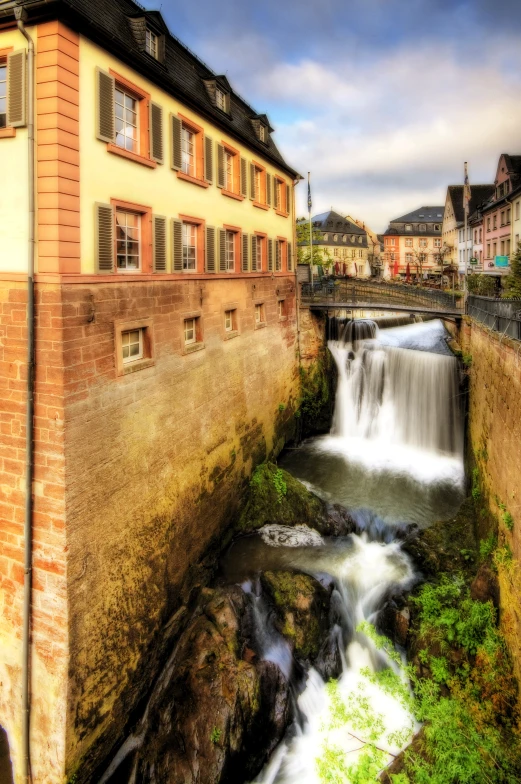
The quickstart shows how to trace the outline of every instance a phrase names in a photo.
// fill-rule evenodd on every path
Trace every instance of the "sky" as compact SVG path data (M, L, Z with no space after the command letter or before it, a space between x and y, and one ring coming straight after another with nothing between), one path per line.
M278 0L196 0L187 4L176 0L140 0L147 9L160 9L172 33L178 37L218 74L226 74L233 87L259 113L266 112L275 131L272 137L289 164L304 176L310 171L314 215L331 208L359 219L380 233L390 220L424 205L444 205L447 185L462 183L464 162L468 160L470 183L493 183L500 153L521 154L521 15L518 0ZM307 214L307 190L304 182L297 187L297 212Z

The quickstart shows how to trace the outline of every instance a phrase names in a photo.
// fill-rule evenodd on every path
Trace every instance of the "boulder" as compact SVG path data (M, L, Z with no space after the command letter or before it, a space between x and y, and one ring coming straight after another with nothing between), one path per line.
M500 591L498 578L489 565L485 563L481 564L475 577L470 586L470 595L473 600L483 602L491 601L496 609L499 610Z
M299 659L314 662L327 635L329 624L330 593L314 578L307 574L295 573L287 571L274 572L268 571L262 574L261 581L264 589L275 608L278 630L290 642L295 656Z
M180 638L174 661L160 695L150 707L145 737L139 753L137 780L146 784L159 781L165 784L212 784L242 782L255 776L283 734L289 718L289 685L281 671L273 663L257 661L254 653L243 644L241 633L241 619L246 607L246 596L236 586L205 591L200 607L201 612L190 623Z

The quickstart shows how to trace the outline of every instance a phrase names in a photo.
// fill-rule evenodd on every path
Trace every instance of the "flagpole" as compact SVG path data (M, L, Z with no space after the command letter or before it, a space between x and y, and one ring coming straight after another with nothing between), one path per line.
M467 248L468 244L467 239L467 230L469 206L468 189L469 185L468 180L468 172L467 161L464 164L465 175L464 184L464 265L465 263L464 272L464 301L466 301L468 294L467 285L468 287L467 278L468 263L467 254Z
M308 170L308 206L309 228L310 257L310 264L311 286L312 295L313 293L313 253L312 232L311 211L312 205L311 201L310 180L310 173Z

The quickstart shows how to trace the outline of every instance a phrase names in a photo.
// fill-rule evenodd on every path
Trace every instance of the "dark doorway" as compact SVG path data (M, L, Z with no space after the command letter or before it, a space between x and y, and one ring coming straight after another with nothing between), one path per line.
M11 760L10 757L8 737L6 732L0 724L0 784L14 784Z

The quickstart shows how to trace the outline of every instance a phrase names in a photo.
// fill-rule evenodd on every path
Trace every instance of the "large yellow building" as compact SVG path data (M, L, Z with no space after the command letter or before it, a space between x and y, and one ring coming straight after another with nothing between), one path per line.
M166 639L183 619L183 607L200 584L199 561L211 543L216 551L237 505L241 487L257 463L280 450L289 431L298 391L294 223L294 189L298 176L277 150L267 116L256 112L234 92L227 78L215 74L170 34L159 13L146 11L130 0L0 1L0 224L0 542L0 780L25 781L29 765L33 784L96 780L101 766L122 738L130 713L150 687ZM27 360L35 325L34 417L30 416L31 378ZM31 311L31 259L35 268L34 320ZM26 454L35 475L26 473Z

